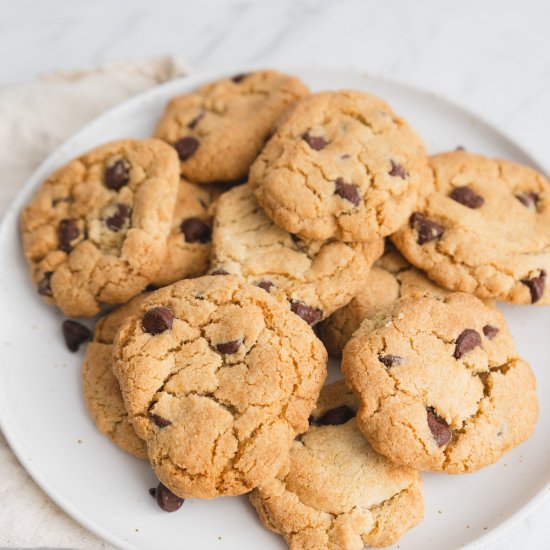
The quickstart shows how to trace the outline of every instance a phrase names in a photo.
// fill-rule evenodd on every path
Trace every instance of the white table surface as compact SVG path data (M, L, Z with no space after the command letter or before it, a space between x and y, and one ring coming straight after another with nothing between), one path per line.
M89 2L69 0L0 0L0 87L28 81L43 73L55 70L74 70L87 65L171 53L182 55L194 70L207 70L242 64L292 64L296 66L324 66L355 69L392 78L431 90L454 100L494 123L542 160L550 154L550 2L546 0L463 0L456 2L437 0L241 0L94 0ZM545 550L550 548L550 500L488 548L495 550Z

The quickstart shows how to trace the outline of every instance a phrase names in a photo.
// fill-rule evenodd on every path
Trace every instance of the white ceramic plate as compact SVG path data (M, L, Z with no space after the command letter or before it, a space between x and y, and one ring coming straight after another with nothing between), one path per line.
M80 390L80 371L83 351L73 355L65 349L61 334L61 314L43 303L30 283L22 255L17 226L19 212L45 176L72 157L100 143L124 137L149 136L168 98L221 75L207 74L170 82L136 97L95 120L57 150L32 177L7 214L0 230L0 418L2 430L25 468L52 499L79 522L118 547L129 549L285 549L282 539L263 529L246 497L222 498L212 501L187 500L175 515L162 512L147 491L157 483L148 464L121 452L96 430L87 414ZM547 347L550 330L550 308L504 306L504 310L521 354L531 363L537 376L542 409L534 437L492 466L478 473L459 477L424 474L425 520L399 541L399 548L421 550L453 548L495 537L544 498L550 487L550 370ZM422 134L431 153L461 146L490 155L496 155L536 166L536 162L504 135L464 110L432 94L357 73L320 70L289 71L299 75L315 90L355 87L382 96ZM331 378L338 378L338 365L332 365Z

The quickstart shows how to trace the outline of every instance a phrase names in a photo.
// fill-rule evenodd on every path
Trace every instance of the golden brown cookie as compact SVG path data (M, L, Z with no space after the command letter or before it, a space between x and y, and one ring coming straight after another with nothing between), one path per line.
M305 238L322 240L332 238L345 241L368 241L391 234L407 220L416 204L421 186L428 189L431 184L427 155L421 140L404 120L398 117L384 101L360 91L320 92L301 100L284 118L251 169L249 180L261 205L272 220L278 225Z
M262 211L248 184L234 188L223 195L216 204L214 211L214 223L211 270L238 275L245 278L249 283L259 286L277 298L290 304L290 308L310 324L314 324L349 302L365 284L371 265L383 252L383 239L362 243L346 243L332 240L322 241L303 240L278 227Z
M205 274L208 268L212 234L210 206L225 189L218 186L204 186L190 183L182 179L180 182L178 196L172 222L171 232L168 238L166 255L159 271L152 282L152 286L161 287L185 278L197 277Z
M21 222L24 249L38 293L49 303L56 304L67 316L92 316L98 313L102 304L117 304L125 302L142 291L157 273L166 252L166 240L170 229L178 187L178 160L174 150L160 140L119 140L96 148L60 168L45 181L22 213Z
M174 146L180 158L182 176L191 181L204 183L213 182L230 182L246 178L250 167L264 145L276 120L289 106L308 93L308 88L297 78L270 70L265 70L240 75L206 84L196 91L172 99L168 104L154 135Z
M383 314L364 321L343 350L342 372L359 399L358 425L376 450L397 463L425 470L459 473L471 472L495 462L504 454L527 439L532 432L538 415L535 379L529 365L518 356L503 315L474 296L463 293L453 293L441 298L430 296L412 296L401 299Z
M473 293L482 298L490 298L524 304L550 304L550 289L545 282L550 269L550 184L541 174L530 168L507 161L488 158L463 151L456 151L433 156L430 162L435 176L435 189L399 231L391 239L412 264L424 270L430 278L446 288Z
M243 494L276 474L285 458L295 436L307 429L307 419L314 406L326 374L326 351L309 326L266 292L234 276L208 276L181 281L152 293L138 313L125 321L115 344L115 373L119 380L127 409L137 433L147 442L149 458L160 481L179 497L213 498L218 496Z
M423 516L423 500L421 492L421 479L418 471L394 464L373 450L358 428L355 418L357 402L341 380L323 388L318 404L311 417L309 430L294 442L287 460L275 479L269 480L251 493L250 499L256 509L263 524L269 529L283 536L291 549L326 550L360 550L365 546L388 546L395 543L401 535L419 523Z
M119 328L127 317L136 313L149 294L145 293L134 298L126 304L114 310L97 321L92 342L87 347L82 373L83 395L90 414L98 429L107 436L119 447L125 451L139 458L147 458L147 448L145 442L136 435L125 408L118 381L112 372L113 356L113 343Z
M362 286L362 291L345 306L335 312L327 319L319 325L319 336L330 354L335 357L340 357L344 347L365 318L370 318L392 305L399 298L413 293L432 294L439 296L443 296L449 292L428 279L422 272L414 268L390 245L390 247L376 263L368 274L367 278Z

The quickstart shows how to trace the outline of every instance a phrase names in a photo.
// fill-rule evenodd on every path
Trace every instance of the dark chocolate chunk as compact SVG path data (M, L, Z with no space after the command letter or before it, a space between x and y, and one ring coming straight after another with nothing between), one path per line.
M322 150L329 143L323 137L310 135L308 131L302 135L302 138L313 150L318 151Z
M466 186L459 187L455 187L451 193L450 198L459 203L467 207L472 209L476 209L480 207L485 203L484 198L476 193L470 188Z
M456 344L454 354L453 353L454 358L459 359L467 353L474 349L474 348L482 345L481 337L477 331L473 329L466 329L460 333L456 340Z
M291 311L300 317L310 325L313 325L321 320L322 314L322 310L308 306L305 302L301 301L291 301Z
M111 216L105 219L105 224L111 231L116 232L120 231L124 225L129 219L131 214L131 209L128 205L121 203L117 203L115 213Z
M258 283L258 286L267 292L270 293L272 287L273 288L275 286L271 281L267 280L263 280Z
M387 355L383 356L378 354L378 358L380 362L384 364L387 368L391 368L403 364L404 360L402 357L394 355Z
M186 242L192 243L199 242L204 244L211 240L211 227L203 221L197 218L188 218L181 223L180 229L184 236Z
M545 289L546 275L547 275L545 270L541 270L540 275L537 277L522 279L521 282L528 287L531 295L531 303L535 303L541 299L544 293Z
M410 220L410 224L418 233L417 243L421 245L436 239L442 236L444 232L444 227L436 222L429 219L417 212L412 214Z
M233 76L231 79L234 83L240 83L249 76L250 76L251 73L240 73L238 74Z
M54 272L45 272L42 279L40 281L37 288L40 295L47 296L51 296L53 295L51 287L51 278Z
M395 177L399 177L406 180L407 174L405 170L401 164L393 160L390 160L391 166L391 168L388 174Z
M143 316L142 321L142 327L145 332L154 335L170 330L172 327L174 317L172 312L167 307L154 307L146 312Z
M149 492L156 500L161 509L166 512L175 512L183 505L184 499L177 496L171 491L163 484L160 482L156 489L152 487Z
M532 208L536 209L539 199L539 194L535 192L525 192L515 195L515 196L524 206L528 208Z
M92 333L87 327L73 320L64 320L62 324L62 328L64 339L68 349L72 352L76 352L82 344L91 338Z
M229 275L229 273L223 269L216 269L209 274L215 276L222 275Z
M106 187L113 190L118 191L129 182L130 176L129 168L127 163L124 159L120 159L105 169L104 179Z
M185 161L194 155L198 148L200 144L199 140L192 136L186 136L177 141L174 146L176 150L181 161Z
M235 354L243 343L243 339L235 340L216 344L216 349L223 354Z
M71 252L72 248L71 242L79 237L80 231L75 221L71 219L63 219L59 224L58 230L59 244L59 248L63 251L67 253Z
M342 178L338 178L335 182L335 194L348 201L356 206L361 202L361 198L357 186L346 182Z
M345 405L342 405L329 410L322 415L316 422L316 424L321 425L340 425L345 423L352 418L355 417L355 413L352 409Z
M427 423L437 445L440 447L448 443L452 436L452 431L446 421L440 417L436 414L434 408L427 408Z
M484 335L490 340L491 340L496 336L500 329L496 327L491 325L485 325L482 330L483 330Z
M163 428L168 426L172 424L173 423L169 420L158 415L153 413L149 413L149 416L154 422L158 427Z

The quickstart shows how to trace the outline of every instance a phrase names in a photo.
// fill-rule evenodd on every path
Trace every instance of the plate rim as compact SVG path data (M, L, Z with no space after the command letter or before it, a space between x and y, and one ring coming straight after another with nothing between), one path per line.
M0 241L8 226L10 214L18 212L29 194L38 186L38 182L34 182L38 174L48 168L52 169L59 165L66 149L78 148L78 142L97 126L103 124L106 120L120 116L156 95L172 88L176 91L183 84L190 89L205 82L226 76L266 68L265 64L254 63L223 69L219 67L204 71L195 72L161 83L128 98L106 110L88 122L59 145L36 167L6 209L0 221ZM446 104L463 114L478 121L493 132L527 158L533 166L544 174L550 173L550 164L528 150L493 122L488 120L475 110L465 106L441 93L414 84L356 68L340 68L316 64L307 67L273 63L270 68L299 76L308 72L319 72L358 77L367 80L374 80L381 84L398 87L413 93L428 96L441 103ZM10 448L25 471L43 492L71 518L80 525L107 542L125 550L136 550L136 545L107 530L69 503L63 494L59 492L33 462L26 459L23 445L7 420L6 410L0 398L0 428ZM462 547L471 550L484 546L500 537L528 516L542 504L550 499L550 476L543 486L515 511L495 526Z

